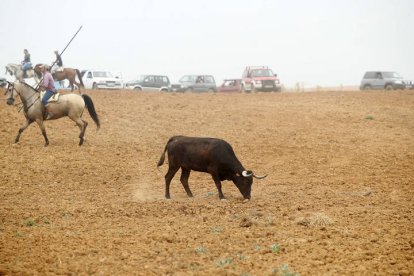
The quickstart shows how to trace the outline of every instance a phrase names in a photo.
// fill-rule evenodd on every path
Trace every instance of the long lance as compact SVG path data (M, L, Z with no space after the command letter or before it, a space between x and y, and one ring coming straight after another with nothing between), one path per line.
M77 31L73 36L69 42L67 44L60 54L61 55L63 54L70 44L80 31L81 30L83 26L81 25ZM43 75L42 78L41 78L39 83L37 84L36 89L38 89L43 79ZM50 67L51 68L56 64L57 60L55 60Z
M83 26L81 25L80 27L68 43L65 47L61 52L60 55L62 56L65 51L73 40L77 35L79 33ZM55 60L51 66L50 68L51 68L56 64L57 60Z

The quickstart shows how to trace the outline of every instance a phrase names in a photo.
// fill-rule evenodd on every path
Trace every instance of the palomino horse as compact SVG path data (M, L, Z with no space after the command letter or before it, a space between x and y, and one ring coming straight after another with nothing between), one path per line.
M65 79L69 81L71 88L72 93L74 89L74 83L78 88L80 94L80 87L84 88L84 86L80 72L78 69L66 68L67 67L63 68L63 71L57 71L52 74L55 81L61 81ZM34 69L37 74L41 74L41 70L40 67L44 64L37 64ZM76 76L77 76L79 80L79 84L76 80Z
M8 73L12 76L14 75L16 79L22 82L24 81L24 78L32 78L32 76L35 80L37 84L38 83L40 82L41 74L39 74L32 69L28 70L26 70L26 76L24 76L24 73L22 69L21 70L21 65L17 64L10 63L6 65L6 73Z
M45 140L45 147L49 144L43 121L45 120L45 110L41 101L39 91L24 82L16 81L13 83L9 82L8 87L6 92L8 105L13 105L15 94L19 96L23 105L24 114L26 118L26 122L24 124L19 130L14 143L18 143L22 133L31 123L35 122L39 125ZM58 119L67 116L77 124L80 130L80 140L79 145L82 145L84 141L84 136L88 123L81 118L86 104L86 106L90 115L96 124L99 130L100 122L91 98L87 95L71 94L60 95L57 102L49 102L50 110L54 115L51 119Z

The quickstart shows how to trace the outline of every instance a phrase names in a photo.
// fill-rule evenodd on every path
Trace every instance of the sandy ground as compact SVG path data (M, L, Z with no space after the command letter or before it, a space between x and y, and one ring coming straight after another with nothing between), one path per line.
M37 124L31 125L23 134L19 144L12 144L18 129L24 121L23 114L6 104L4 97L0 100L0 179L0 275L96 274L108 275L288 275L295 272L304 275L414 275L414 91L396 91L232 94L193 94L139 93L124 91L86 91L93 99L102 123L99 132L86 111L84 117L89 123L84 146L78 147L79 129L67 118L45 123L51 146L43 147L44 141ZM245 167L268 177L253 184L251 202L243 203L241 195L232 182L223 182L223 191L228 201L220 201L210 175L193 172L190 177L190 185L195 197L188 198L176 174L171 187L172 200L164 200L164 176L167 164L157 170L156 164L169 137L174 135L218 137L228 141Z

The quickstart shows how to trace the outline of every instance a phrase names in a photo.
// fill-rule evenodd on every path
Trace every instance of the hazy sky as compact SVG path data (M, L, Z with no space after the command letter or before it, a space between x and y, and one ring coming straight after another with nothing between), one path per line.
M33 63L51 63L54 58L53 50L62 50L82 24L83 28L62 56L65 66L83 69L104 69L123 76L124 82L133 79L139 74L167 74L174 83L184 74L213 74L219 84L224 78L240 78L244 67L248 65L269 65L279 76L282 83L291 88L297 82L303 82L306 87L317 86L358 85L365 70L394 70L407 79L414 80L414 0L294 0L290 1L264 0L210 0L206 1L190 0L89 1L85 0L58 1L54 0L2 0L0 10L0 32L1 38L0 65L4 67L8 63L19 63L23 58L23 49L27 48L31 54Z

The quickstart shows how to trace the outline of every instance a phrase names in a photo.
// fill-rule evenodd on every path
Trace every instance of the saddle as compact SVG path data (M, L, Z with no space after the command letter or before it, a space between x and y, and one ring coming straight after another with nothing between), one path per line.
M55 102L59 100L59 97L60 95L57 91L53 96L49 98L48 102ZM41 91L40 93L40 97L42 100L44 96L46 92L46 91Z

